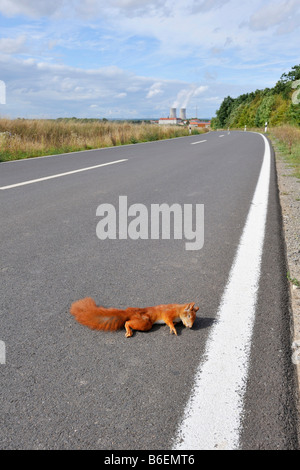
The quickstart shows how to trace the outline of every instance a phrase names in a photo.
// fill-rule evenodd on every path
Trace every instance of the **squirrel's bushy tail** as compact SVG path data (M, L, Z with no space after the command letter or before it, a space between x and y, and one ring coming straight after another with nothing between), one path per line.
M101 306L97 306L95 302L92 298L86 297L88 298L81 299L73 303L70 308L70 313L75 317L77 321L83 325L87 326L92 329L105 330L115 331L122 328L127 320L127 316L125 312L121 310L111 308L107 309Z

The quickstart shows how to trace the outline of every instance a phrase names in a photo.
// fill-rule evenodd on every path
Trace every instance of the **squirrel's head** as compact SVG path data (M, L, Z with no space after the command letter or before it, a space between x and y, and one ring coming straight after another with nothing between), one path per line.
M181 320L185 327L191 328L196 318L196 313L199 309L199 307L195 306L195 303L191 303L185 305L183 312L180 316Z

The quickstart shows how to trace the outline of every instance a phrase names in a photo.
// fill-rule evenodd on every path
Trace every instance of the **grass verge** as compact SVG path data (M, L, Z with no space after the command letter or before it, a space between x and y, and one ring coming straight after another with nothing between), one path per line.
M188 128L183 126L160 126L149 123L142 123L136 124L127 122L64 120L50 120L0 119L0 162L40 156L115 146L167 139L189 135ZM193 130L192 134L200 134L206 130Z
M293 170L293 175L300 179L300 128L290 125L283 125L276 128L272 128L270 132L270 137L272 141L276 144L284 159L289 165Z

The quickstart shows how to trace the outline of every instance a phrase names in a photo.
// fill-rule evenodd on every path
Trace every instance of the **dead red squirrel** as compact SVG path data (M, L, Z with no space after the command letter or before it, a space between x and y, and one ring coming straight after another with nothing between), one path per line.
M173 322L177 322L181 321L188 328L192 327L196 317L196 313L200 307L195 307L195 303L158 305L158 306L139 308L128 308L124 310L112 308L106 308L102 306L97 306L95 302L92 298L88 297L77 301L71 305L70 312L76 319L80 323L87 326L92 329L114 331L125 327L126 331L125 337L131 337L134 330L146 331L151 329L153 324L158 323L166 323L170 328L170 333L177 335L177 333Z

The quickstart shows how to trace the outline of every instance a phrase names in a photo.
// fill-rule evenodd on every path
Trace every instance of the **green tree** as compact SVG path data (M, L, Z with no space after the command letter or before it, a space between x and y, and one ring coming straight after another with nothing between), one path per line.
M254 122L255 126L259 127L263 126L265 122L269 120L274 102L275 102L275 98L272 94L267 94L263 99L261 103L256 112L256 114Z
M229 118L232 108L234 101L234 99L229 96L228 95L223 101L219 109L216 114L217 114L217 127L225 127Z
M300 65L295 65L289 72L281 75L280 79L273 88L267 88L253 92L243 94L234 99L228 96L224 99L218 111L216 111L216 116L212 121L212 126L215 130L217 128L234 127L253 126L262 127L267 120L273 126L288 123L300 125L300 105L296 102L292 103L292 95L294 92L292 85L296 80L300 80Z
M298 124L296 125L300 126L300 104L291 104L287 113L289 120L290 123L293 124Z
M299 65L293 66L290 72L282 74L281 79L282 82L284 83L290 81L294 81L300 79L300 63Z

